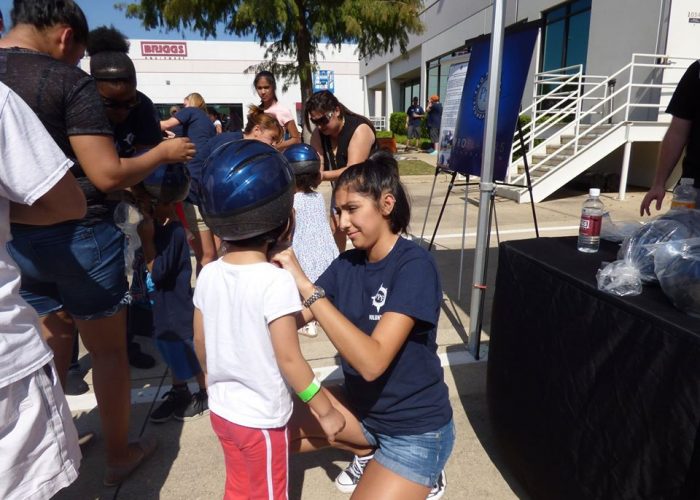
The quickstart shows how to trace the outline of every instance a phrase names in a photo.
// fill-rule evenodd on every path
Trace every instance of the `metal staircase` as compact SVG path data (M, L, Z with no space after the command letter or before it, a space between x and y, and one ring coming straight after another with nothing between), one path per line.
M678 81L692 59L649 54L633 54L631 62L610 76L584 75L581 64L537 74L534 81L533 103L521 113L531 119L523 128L524 141L527 146L525 156L529 164L535 202L541 201L621 147L625 147L620 176L620 197L624 200L629 164L631 144L636 141L661 141L671 118L663 112ZM513 144L512 159L506 179L507 184L526 185L520 138L516 130ZM521 202L531 201L527 187L498 186L497 194Z

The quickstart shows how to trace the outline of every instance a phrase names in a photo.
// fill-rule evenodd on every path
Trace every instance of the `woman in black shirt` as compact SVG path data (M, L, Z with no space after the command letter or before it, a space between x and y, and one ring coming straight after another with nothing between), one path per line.
M376 150L376 139L374 127L368 119L349 110L330 92L325 90L314 93L305 104L305 121L307 129L311 129L312 122L316 127L312 134L310 142L321 158L322 181L335 181L349 166L363 162ZM332 210L331 215L331 225L336 243L340 251L344 251L346 244L346 235L338 229L337 219Z

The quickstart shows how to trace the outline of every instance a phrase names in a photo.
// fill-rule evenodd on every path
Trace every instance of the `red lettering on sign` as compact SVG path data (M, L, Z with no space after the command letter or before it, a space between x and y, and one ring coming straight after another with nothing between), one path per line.
M188 53L187 48L187 42L150 41L141 41L141 55L144 56L156 57L160 56L165 57L174 55L180 57L187 57Z

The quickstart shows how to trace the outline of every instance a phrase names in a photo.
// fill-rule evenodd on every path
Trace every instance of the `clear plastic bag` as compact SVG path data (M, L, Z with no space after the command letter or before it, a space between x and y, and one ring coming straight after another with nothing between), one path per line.
M126 201L122 201L116 207L114 213L114 222L125 235L126 242L124 251L125 265L125 271L128 278L131 276L134 255L137 249L141 247L141 243L137 229L143 217L136 206Z
M606 264L603 268L599 269L596 275L598 288L599 290L619 296L638 295L642 293L642 280L639 270L632 264L624 260L618 260Z
M654 256L655 271L660 285L664 293L677 308L693 316L700 317L700 238L692 238L685 240L675 241L658 246Z
M691 231L682 221L664 216L645 224L630 236L624 240L618 253L618 258L637 268L643 282L652 283L657 281L654 269L654 254L660 243L686 239L691 236Z
M665 220L673 220L686 226L690 233L690 238L700 237L700 210L692 209L672 209L659 218Z
M618 243L631 236L640 229L644 224L638 221L630 221L614 222L607 211L603 216L600 237L605 240Z

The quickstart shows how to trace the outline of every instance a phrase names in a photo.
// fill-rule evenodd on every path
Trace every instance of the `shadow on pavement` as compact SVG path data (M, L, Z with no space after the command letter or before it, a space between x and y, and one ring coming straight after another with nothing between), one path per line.
M489 418L486 394L486 380L487 366L486 362L465 364L452 364L448 367L454 379L462 409L476 437L492 463L517 497L523 499L530 498L515 478L504 461L503 456L498 448ZM446 353L456 355L464 352L467 344L470 327L470 319L468 315L470 307L473 275L474 249L465 249L464 253L461 294L458 298L460 250L433 250L441 277L444 294L441 313L447 319L463 343L446 346ZM492 246L488 251L488 265L486 275L486 287L482 323L482 339L480 353L487 358L493 299L497 266L498 248ZM472 472L466 471L468 475L475 474L473 482L478 482L477 476L482 474L488 477L488 470L479 470L484 464L474 463ZM471 435L461 435L457 439L471 439ZM460 413L460 408L454 408L456 415Z
M102 483L106 466L104 445L97 408L93 410L79 415L74 421L80 435L89 430L96 434L95 440L84 448L79 477L73 484L58 493L53 499L58 500L93 499L107 500L115 499L157 499L161 497L161 489L169 474L172 465L180 451L180 439L183 423L175 420L159 425L147 424L144 434L156 436L158 443L158 447L153 456L146 461L123 483L119 489L106 487ZM141 404L131 406L131 440L135 439L147 414L149 405Z
M342 471L346 464L352 460L352 454L349 452L331 448L327 448L316 452L290 454L289 459L289 480L288 497L291 499L301 499L303 491L306 498L313 497L314 486L311 484L305 484L305 471L308 469L322 468L331 483L335 480L336 476ZM341 465L334 463L339 462Z

